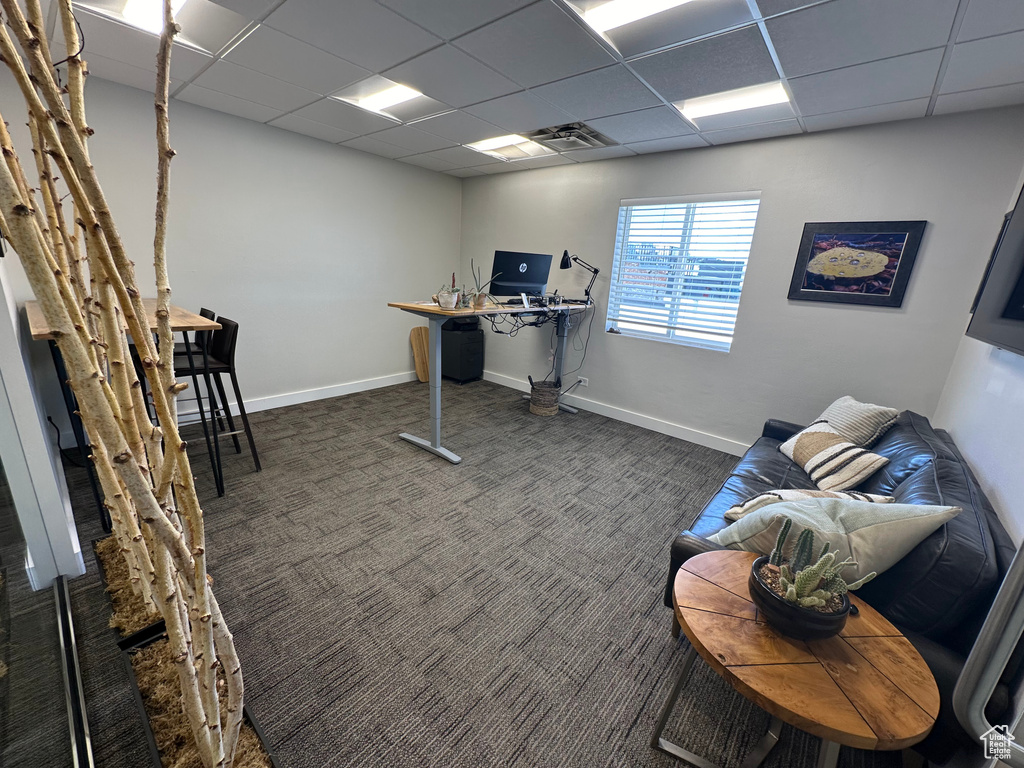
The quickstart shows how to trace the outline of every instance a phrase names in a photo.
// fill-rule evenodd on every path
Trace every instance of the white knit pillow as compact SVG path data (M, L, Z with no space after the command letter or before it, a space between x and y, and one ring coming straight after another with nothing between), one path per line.
M888 462L887 458L866 450L850 442L824 421L817 421L779 446L779 450L804 469L814 483L822 490L840 491L854 488Z
M868 403L862 403L847 395L838 399L827 408L816 421L825 421L839 434L860 447L870 447L896 422L899 412L895 409Z
M849 492L800 489L779 489L761 493L750 498L745 501L730 508L724 515L725 520L735 521L754 511L770 504L789 501L797 501L810 498L831 498L878 503L895 503L895 497L853 491Z

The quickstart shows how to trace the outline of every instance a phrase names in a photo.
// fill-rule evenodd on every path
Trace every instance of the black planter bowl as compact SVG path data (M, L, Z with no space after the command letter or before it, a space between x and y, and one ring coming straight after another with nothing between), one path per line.
M844 594L842 607L840 611L833 613L826 613L803 607L787 601L772 590L761 578L760 569L770 559L766 556L761 556L753 562L748 583L750 596L760 615L775 631L792 638L802 640L811 640L824 639L838 634L845 626L851 605L848 595Z

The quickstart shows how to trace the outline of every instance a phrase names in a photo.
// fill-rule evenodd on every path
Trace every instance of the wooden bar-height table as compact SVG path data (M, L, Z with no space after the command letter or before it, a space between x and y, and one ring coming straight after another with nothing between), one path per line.
M457 309L444 309L430 301L413 302L390 302L389 306L423 317L429 322L429 361L430 417L430 440L402 432L399 437L455 464L461 463L461 457L441 445L441 347L442 341L441 326L449 319L460 317L541 314L556 313L556 332L557 340L554 371L555 381L560 381L563 371L569 313L573 310L586 310L589 305L581 302L568 302L548 307L507 306L489 303L482 309L465 308Z
M88 473L95 500L100 511L101 521L105 530L110 532L110 521L102 502L102 498L91 463L88 459L88 443L82 423L76 414L77 406L73 393L68 385L68 376L53 334L37 301L27 301L25 305L25 315L32 340L47 340L79 451ZM203 331L210 332L221 329L221 324L174 305L169 307L172 332L183 334L186 349L192 371L196 370L192 357L192 350L188 337L188 332ZM199 394L197 376L193 373L193 381L201 420L210 456L219 495L223 495L223 482L218 471L219 462L214 456L220 451L216 435L216 418L211 418L214 433L212 441ZM157 325L156 311L157 299L143 299L149 328L155 332ZM202 350L206 369L209 367L205 345ZM207 387L209 392L210 383L207 376Z

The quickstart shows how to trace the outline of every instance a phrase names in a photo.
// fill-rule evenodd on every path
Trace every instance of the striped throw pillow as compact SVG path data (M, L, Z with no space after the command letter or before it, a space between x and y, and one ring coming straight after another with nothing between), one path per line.
M895 497L852 491L847 492L799 489L779 489L761 493L750 498L739 504L735 505L725 512L724 519L731 521L735 521L756 510L768 505L780 502L797 501L812 498L829 498L879 503L895 503Z
M859 446L867 448L874 444L895 422L899 413L896 409L868 403L862 403L849 396L845 396L836 400L819 416L818 421L825 421L839 434Z
M824 421L817 421L779 446L779 450L804 469L820 490L842 491L855 487L888 462L887 458L863 449L846 439Z

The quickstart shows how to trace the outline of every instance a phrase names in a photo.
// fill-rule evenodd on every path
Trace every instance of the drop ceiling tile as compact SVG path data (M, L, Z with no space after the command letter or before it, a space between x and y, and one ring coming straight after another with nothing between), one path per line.
M194 81L196 85L274 108L284 112L291 111L316 101L321 95L230 62L221 60L216 62Z
M532 91L536 95L582 120L637 110L660 105L662 101L621 64L599 70L538 87Z
M545 156L528 158L507 163L520 169L528 169L562 165L566 165L575 164L574 161L562 155L555 154ZM489 173L494 166L485 166L480 169Z
M155 73L155 61L159 43L157 36L129 26L76 5L75 14L85 39L85 55L86 61L95 52L109 59L119 61ZM210 55L179 44L173 47L171 63L171 78L184 82L190 80L213 60ZM64 47L64 39L58 23L51 48L56 49Z
M331 94L354 82L370 76L370 72L365 69L282 33L265 25L261 25L225 56L226 60L323 95Z
M616 141L623 144L685 135L693 133L692 128L685 123L676 109L668 107L659 107L588 121L588 125Z
M957 39L962 42L998 34L1024 29L1024 4L1018 0L971 0L961 24Z
M771 16L822 2L826 2L829 0L757 0L757 5L761 11L762 17L766 18Z
M373 134L372 138L406 149L410 153L421 153L453 146L454 143L410 126L401 125Z
M227 44L238 36L251 22L247 17L207 0L189 0L179 11L175 18L181 28L181 34L183 38L214 54L219 53Z
M443 45L384 73L388 79L414 88L429 96L456 107L461 107L494 98L520 90L520 86L461 51L449 45Z
M525 167L521 167L514 163L508 162L503 162L496 165L492 165L479 168L485 175L492 175L527 170Z
M753 21L753 18L746 0L717 0L711 3L706 2L686 3L609 31L605 33L622 55L628 58Z
M914 99L929 96L933 88L943 53L943 49L936 49L793 79L788 82L801 114L821 114Z
M692 135L627 144L627 148L639 154L643 154L705 147L709 144L696 134Z
M779 80L778 73L758 28L752 26L648 56L630 62L634 71L667 100L674 101Z
M269 124L286 130L298 133L332 143L339 143L354 138L355 134L337 128L300 117L294 114L287 114L273 120Z
M930 98L921 98L912 100L825 114L804 117L804 123L809 131L831 130L837 128L925 117Z
M376 140L366 136L343 142L342 146L377 155L389 158L396 158L408 155L408 150Z
M254 20L259 18L277 4L277 0L211 0L216 4L245 16L251 20Z
M403 157L400 161L435 171L439 171L454 170L456 166L441 159L425 154L420 154Z
M487 175L483 173L483 171L471 168L462 168L453 170L445 171L446 174L462 178Z
M949 38L959 0L836 0L767 21L766 26L786 76L790 78L844 67L945 45Z
M155 72L122 62L107 58L98 54L89 54L87 61L88 65L89 75L130 86L150 93L154 92L156 79ZM170 87L171 94L182 85L181 81L171 79Z
M940 94L1024 82L1024 31L954 45L940 88Z
M507 132L494 125L461 111L453 112L419 121L414 124L417 128L460 144L466 144L503 135Z
M457 168L466 167L476 167L504 162L479 152L460 146L451 147L427 153L430 155L451 163Z
M965 111L993 108L1024 103L1024 83L960 92L939 96L933 110L934 115Z
M760 123L766 123L795 117L794 109L788 101L780 104L776 104L699 118L692 120L699 131L704 132L731 128Z
M189 84L173 98L194 104L259 122L265 122L279 116L282 110L251 102L202 87L194 84Z
M288 0L267 18L267 25L375 72L379 72L417 55L441 43L440 39L371 0Z
M378 0L383 4L445 39L451 39L474 29L533 2L535 0L447 0L443 2L423 2L423 0Z
M573 122L573 118L567 113L528 92L521 92L469 107L465 111L500 127L511 133L519 133Z
M799 134L802 130L797 120L793 119L716 131L708 132L701 135L715 145L770 138L789 135Z
M614 63L612 56L576 21L550 2L540 2L518 11L456 40L456 45L523 86L530 87L557 80Z
M563 156L577 162L583 162L631 156L635 156L635 152L623 146L612 146L610 147L604 147L573 151L562 153Z
M388 118L378 115L331 98L326 98L294 112L299 116L339 128L357 135L365 134L395 126L397 122Z

